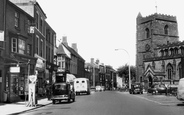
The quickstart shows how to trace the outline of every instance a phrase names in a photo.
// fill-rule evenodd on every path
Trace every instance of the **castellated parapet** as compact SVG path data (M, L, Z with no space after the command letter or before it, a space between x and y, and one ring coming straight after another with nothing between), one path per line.
M137 23L139 24L151 21L156 20L166 20L172 22L177 22L176 16L168 15L164 14L160 14L156 13L155 14L149 15L145 17L143 17L139 15L137 18Z

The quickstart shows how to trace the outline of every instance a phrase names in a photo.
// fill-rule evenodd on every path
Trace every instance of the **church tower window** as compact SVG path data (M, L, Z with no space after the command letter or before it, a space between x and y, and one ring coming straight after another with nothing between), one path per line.
M169 28L168 25L165 25L164 30L164 34L168 35Z
M146 38L148 38L150 37L150 32L148 28L146 28L145 30L146 34L145 32Z

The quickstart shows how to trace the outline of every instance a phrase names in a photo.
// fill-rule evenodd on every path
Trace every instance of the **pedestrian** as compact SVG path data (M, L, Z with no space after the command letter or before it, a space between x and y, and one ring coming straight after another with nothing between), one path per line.
M48 84L46 87L46 94L49 101L50 99L50 88Z

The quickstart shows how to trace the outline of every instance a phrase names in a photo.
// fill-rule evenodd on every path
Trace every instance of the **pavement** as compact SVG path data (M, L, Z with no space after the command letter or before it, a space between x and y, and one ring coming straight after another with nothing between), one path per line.
M48 98L42 98L44 99L39 99L36 106L31 107L27 107L27 105L26 107L27 101L23 101L12 103L0 103L0 115L16 115L32 110L48 105L52 103L52 101L47 99Z

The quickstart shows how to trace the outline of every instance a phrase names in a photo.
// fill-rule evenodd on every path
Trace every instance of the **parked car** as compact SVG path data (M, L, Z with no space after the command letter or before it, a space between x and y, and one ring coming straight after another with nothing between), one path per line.
M133 83L135 84L131 84L131 88L129 92L131 94L143 94L143 87L141 83Z
M100 87L99 85L95 87L95 91L102 91L101 85Z
M154 85L150 85L152 86L148 88L147 93L149 93L156 94L157 90L156 92L156 85L158 84L152 84Z
M164 94L162 93L167 94L167 88L165 84L159 84L157 88L157 93L160 94Z
M157 94L163 94L163 93L167 94L167 86L166 88L165 84L154 84L149 88L148 89L148 93Z
M167 90L167 94L170 95L176 96L177 95L177 91L178 85L172 84L173 85L168 85Z
M105 87L103 86L101 86L101 90L104 91L105 91Z
M183 101L184 101L184 78L181 78L179 81L177 91L177 96L176 96L178 100Z

